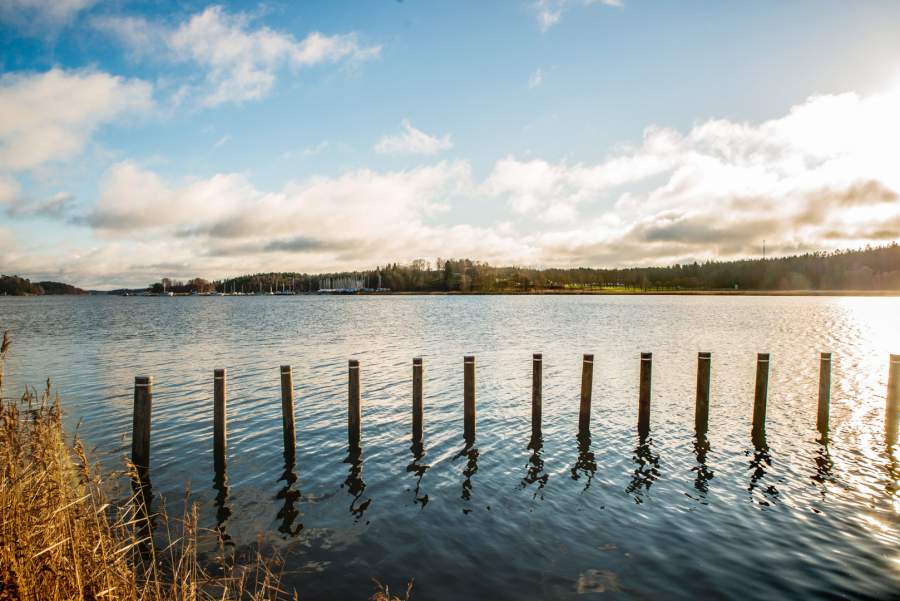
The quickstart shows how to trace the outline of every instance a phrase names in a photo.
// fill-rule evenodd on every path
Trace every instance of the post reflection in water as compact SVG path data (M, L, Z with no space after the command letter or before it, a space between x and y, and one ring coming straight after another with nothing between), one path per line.
M422 442L414 442L411 447L413 458L412 462L406 468L407 472L413 473L416 477L414 493L414 503L420 504L423 510L429 501L428 494L421 494L421 482L424 475L431 466L420 463L424 455L424 446Z
M817 440L818 446L817 446L815 459L816 471L811 477L813 481L820 485L821 495L822 499L825 499L827 491L827 484L834 482L832 472L834 464L830 456L829 447L829 439L826 432Z
M752 471L748 491L752 500L756 491L759 490L763 493L763 498L758 500L759 505L770 506L777 498L778 492L776 487L772 484L766 486L761 481L767 474L767 468L771 468L772 462L769 448L767 442L765 430L752 432L752 436L754 447L753 457L750 463L750 468Z
M543 439L540 429L536 429L533 433L528 445L527 449L532 450L532 454L529 458L526 468L526 475L522 478L520 486L522 490L532 484L537 483L537 487L533 494L533 498L544 498L543 491L549 479L549 474L544 473L544 461L542 457Z
M365 512L371 504L371 498L361 501L366 485L362 477L362 449L358 444L354 444L350 447L347 458L343 462L350 464L348 475L341 487L346 486L349 494L353 497L350 506L350 512L354 517L354 521L359 522L364 516Z
M462 486L462 491L461 498L467 501L471 499L472 492L473 488L471 478L478 471L478 467L477 463L479 455L479 449L474 446L475 442L474 434L470 434L465 437L465 446L455 458L466 457L467 459L466 467L463 471L464 480ZM464 509L463 513L469 513L470 509Z
M638 446L634 449L633 461L636 466L631 480L626 489L626 493L633 495L635 502L639 504L643 502L644 495L648 493L653 482L659 479L660 473L659 455L653 452L653 440L645 434L640 434Z
M704 496L708 493L709 482L714 476L714 472L706 465L706 457L711 447L706 435L702 433L698 433L695 437L694 444L694 451L696 456L697 464L692 470L696 473L694 484L695 489Z
M216 532L221 544L225 546L235 546L234 542L228 533L226 527L226 523L231 514L231 510L227 503L228 499L228 494L227 471L223 464L216 471L214 478L213 487L217 492L215 499L216 513Z
M295 486L298 478L294 470L295 466L295 457L293 452L285 452L285 462L284 471L279 480L284 482L284 486L278 491L276 498L284 501L277 514L277 519L280 520L279 531L289 537L297 535L303 528L303 524L299 522L295 528L294 523L299 515L299 511L295 508L295 504L301 499L301 492Z
M597 468L594 454L591 450L591 439L590 432L583 429L579 434L577 438L578 442L578 456L575 464L571 470L571 478L576 481L581 479L582 476L586 477L583 491L587 491L590 486Z
M152 556L152 534L155 528L156 515L152 511L153 492L148 469L135 466L136 471L135 476L132 480L133 499L135 506L135 518L139 524L138 528L139 538L143 541L139 546L140 555L146 559Z

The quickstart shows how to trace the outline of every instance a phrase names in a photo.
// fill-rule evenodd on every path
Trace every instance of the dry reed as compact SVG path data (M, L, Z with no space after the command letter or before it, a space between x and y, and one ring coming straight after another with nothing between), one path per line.
M83 446L77 436L67 445L62 432L59 397L52 394L49 379L42 393L29 388L18 401L4 400L0 388L0 601L124 600L159 601L264 600L290 598L279 586L279 580L259 553L240 566L223 551L217 560L223 575L210 576L197 558L198 512L196 504L187 503L184 517L175 521L161 512L152 516L157 531L156 542L149 535L138 494L121 503L111 503L106 492L109 487L96 467L89 463ZM9 350L9 336L4 334L0 363Z
M163 509L147 516L140 491L121 502L110 501L111 483L125 474L105 473L89 462L85 449L77 435L67 444L63 433L59 396L52 393L50 379L42 392L27 388L21 397L12 401L3 397L2 369L12 341L6 332L0 343L0 601L256 601L300 598L295 590L289 594L280 588L280 577L271 569L279 563L276 557L263 558L258 550L241 556L227 552L220 539L219 553L212 562L202 562L198 556L199 520L197 505L186 499L184 516L172 520ZM376 581L375 601L401 601ZM127 475L134 482L137 476L134 466L129 465ZM216 566L216 576L206 571L205 566ZM408 583L405 600L409 601L412 582Z

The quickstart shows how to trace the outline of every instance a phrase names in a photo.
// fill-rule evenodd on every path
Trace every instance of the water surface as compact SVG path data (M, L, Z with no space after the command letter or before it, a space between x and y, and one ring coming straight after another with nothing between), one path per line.
M896 598L900 587L900 469L885 447L883 420L889 352L900 350L900 300L889 298L672 297L402 297L0 298L0 329L10 329L15 343L7 367L6 394L51 377L63 397L68 427L82 420L80 432L107 466L118 469L129 451L133 376L152 375L155 379L151 454L153 491L177 507L189 485L206 527L217 526L237 549L262 539L286 557L284 580L308 598L365 599L375 576L400 591L415 577L414 599L566 599L581 595L626 599L723 599ZM229 369L227 480L215 481L212 454L213 368ZM756 352L772 353L766 448L754 448L750 435ZM296 390L297 461L286 467L282 446L279 365L293 364ZM708 440L695 440L693 415L698 351L712 351L712 395ZM833 352L832 433L826 445L814 431L820 351ZM347 453L347 362L360 360L363 402L361 453ZM411 359L425 359L425 448L411 448ZM478 431L472 448L463 443L463 355L476 355ZM651 433L643 442L637 434L639 355L653 352ZM582 353L595 355L591 437L577 437ZM543 426L540 440L531 439L531 353L543 352Z

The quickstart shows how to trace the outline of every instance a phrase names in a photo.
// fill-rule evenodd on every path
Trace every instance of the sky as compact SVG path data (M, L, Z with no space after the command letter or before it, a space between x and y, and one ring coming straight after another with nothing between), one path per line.
M387 263L467 257L498 264L613 267L738 258L779 255L887 244L900 237L900 2L886 1L499 0L495 2L402 0L207 3L124 0L0 0L0 272L98 289L147 285L163 277L211 279L262 271L319 272L370 268Z

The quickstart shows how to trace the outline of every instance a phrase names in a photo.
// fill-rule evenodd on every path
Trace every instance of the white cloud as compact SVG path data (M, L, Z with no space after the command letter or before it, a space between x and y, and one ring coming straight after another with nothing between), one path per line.
M172 59L194 63L206 71L202 102L208 106L259 99L267 95L275 84L277 71L284 66L303 67L341 61L362 61L379 57L381 46L363 46L355 33L332 35L312 32L300 41L290 34L276 31L266 27L253 27L252 19L245 14L229 14L221 6L210 6L173 29L135 17L112 17L98 18L94 22L97 27L113 34L139 54L154 56L164 47Z
M98 0L3 0L0 4L0 20L12 23L18 27L30 32L47 31L54 33L73 20L78 13L88 9L95 4Z
M375 150L378 154L389 155L434 155L454 147L449 134L439 138L414 128L408 119L403 119L401 123L402 132L397 134L383 136L375 146Z
M474 181L468 162L447 160L405 171L353 170L340 175L293 181L274 191L258 189L244 174L224 173L201 179L169 180L132 162L118 163L102 177L98 202L77 221L91 228L93 244L58 248L36 257L22 251L3 254L7 269L27 274L63 272L78 284L143 284L162 275L214 277L229 273L277 269L323 270L358 268L419 257L466 256L498 263L617 266L757 255L764 238L773 254L845 248L900 239L900 173L894 164L900 153L900 92L862 97L852 94L813 97L789 110L785 116L756 124L712 119L683 132L650 126L639 145L618 148L597 164L503 157L483 180ZM0 179L0 198L23 215L62 213L65 197L22 204L14 181Z
M561 19L562 15L571 3L570 0L536 0L532 5L541 31L545 32L558 23ZM593 4L601 4L605 6L622 8L624 5L622 0L582 0L581 3L586 6Z
M46 162L64 160L79 154L84 148L92 133L100 126L120 119L127 115L146 114L154 109L151 84L138 80L129 80L96 71L69 71L55 68L43 73L9 74L0 77L0 167L16 171L34 168Z
M640 147L621 150L595 166L509 158L499 161L481 187L483 193L506 202L517 214L547 222L579 222L577 228L542 232L537 243L545 262L605 264L742 256L755 253L764 237L777 253L855 246L900 239L900 174L893 165L900 152L900 92L861 97L855 94L818 96L792 108L785 117L755 124L710 119L685 133L650 127Z
M542 85L544 79L544 75L542 69L538 68L529 78L528 83L528 88L532 89Z

